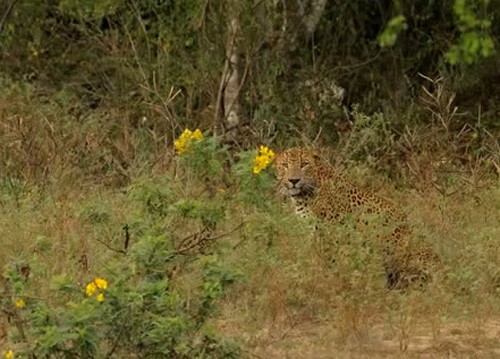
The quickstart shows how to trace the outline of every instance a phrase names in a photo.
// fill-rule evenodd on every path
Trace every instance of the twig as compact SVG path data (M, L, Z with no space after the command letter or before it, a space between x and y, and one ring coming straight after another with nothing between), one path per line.
M213 237L208 237L202 238L193 242L182 248L179 248L173 255L182 255L199 245L201 241L205 241L211 243L219 239L229 235L237 231L247 223L243 221L235 227L229 231ZM191 239L196 239L196 237L201 236L210 231L205 227L200 231L196 233L189 235L183 239L182 239L179 247L182 247L182 245Z
M105 242L100 239L96 238L96 241L103 245L110 250L116 252L116 253L127 254L127 252L126 251L122 249L118 249L114 248Z
M132 7L138 23L139 24L144 36L146 44L147 49L148 57L151 57L151 51L150 46L148 33L145 26L140 14L140 10L137 7L137 3L134 1L132 1L131 4ZM136 51L134 46L133 48L134 52Z
M125 237L124 246L124 251L126 252L128 249L129 244L130 240L130 237L129 228L128 224L125 224L123 228Z
M174 101L181 92L180 89L174 92L174 87L171 87L166 99L159 93L156 83L156 79L153 72L153 88L140 84L139 86L149 92L153 94L160 100L163 111L161 111L161 108L157 110L168 122L170 126L171 133L171 137L174 138L175 136L175 130L178 125L175 119L175 114L172 113L170 104ZM154 109L160 107L160 106L153 103L147 102L143 102L150 106Z
M207 229L203 228L200 232L193 233L185 237L181 240L179 245L180 249L177 249L176 253L174 254L182 254L198 245L199 241L197 241L184 247L183 246L184 244L192 239L196 239L196 237L201 236L205 233Z
M222 75L217 96L215 112L214 119L214 124L218 123L220 116L221 107L224 90L229 80L230 76L228 75L230 64L230 58L227 53L232 53L235 43L236 35L236 31L231 34L231 38L229 40L229 48L226 53L226 58ZM214 134L217 134L217 125L214 125Z
M491 160L492 163L496 170L499 177L500 177L500 165L496 163L496 161L495 160Z
M202 11L199 22L195 25L195 29L198 29L202 27L204 23L204 20L206 17L207 10L210 0L205 0L205 2L202 7Z
M143 68L133 39L127 27L128 26L123 26L123 28L126 34L133 52L134 59L141 75L142 75L144 83L148 83L148 80L145 72Z
M357 64L351 65L337 66L336 69L341 70L353 70L359 67L361 67L367 65L372 62L376 61L380 56L382 52L383 51L379 51L376 55L371 58L368 59L368 60L361 62Z
M113 345L110 350L106 355L105 358L111 358L114 353L118 347L120 340L125 329L125 325L122 325L118 334L115 341L114 341Z
M237 231L247 223L244 221L243 221L231 230L227 232L221 234L217 236L210 238L212 240L217 240L224 237L229 235Z
M247 354L255 358L260 359L264 359L264 358L251 352L246 350L242 350L242 352Z
M296 320L291 322L289 328L286 329L278 338L270 340L266 343L266 346L268 346L272 344L277 343L284 340L288 335L291 332L295 329L301 324L299 320L298 319Z
M3 29L3 27L7 19L13 8L15 4L18 0L13 0L7 7L7 8L0 21L0 33Z

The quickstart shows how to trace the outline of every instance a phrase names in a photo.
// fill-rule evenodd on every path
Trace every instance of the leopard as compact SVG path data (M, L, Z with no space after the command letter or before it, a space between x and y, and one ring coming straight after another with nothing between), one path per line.
M334 225L344 225L350 221L355 223L355 231L376 226L381 230L370 231L376 233L374 240L379 251L385 271L386 287L390 289L406 289L410 287L424 288L432 279L434 272L440 263L440 258L431 243L423 240L415 242L412 238L406 213L391 201L380 196L355 184L336 167L322 159L318 149L303 147L291 147L276 155L273 165L278 181L279 190L290 198L296 214L302 217L319 219Z

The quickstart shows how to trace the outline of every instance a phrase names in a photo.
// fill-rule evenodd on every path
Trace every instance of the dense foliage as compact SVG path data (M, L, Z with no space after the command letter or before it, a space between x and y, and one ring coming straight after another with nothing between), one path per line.
M58 251L55 238L40 234L32 244L35 252L33 256L15 255L4 268L0 293L0 308L11 325L6 333L9 348L15 348L15 354L30 357L81 357L106 358L110 357L215 358L238 358L240 350L236 343L220 337L209 320L216 311L216 303L225 293L228 286L240 280L242 276L237 269L226 267L219 257L225 250L218 242L242 227L242 222L235 228L229 228L228 198L233 197L243 208L264 207L269 204L272 182L266 168L254 151L242 154L243 159L228 178L222 168L228 152L218 144L217 138L205 138L183 136L184 145L178 159L178 172L174 178L138 178L120 195L113 196L126 211L122 233L105 234L110 229L118 230L116 212L109 203L96 198L84 204L75 218L86 232L77 258L73 258L69 267L59 270L50 259L52 251ZM91 258L96 256L95 250L101 251L100 265L92 268ZM225 190L221 186L214 194L212 186L222 183L223 176L231 187ZM5 206L13 199L4 198ZM45 276L46 285L39 285ZM210 182L204 181L210 175ZM2 320L0 325L8 324Z
M35 4L30 1L12 1L4 6L1 39L3 71L14 77L27 79L50 92L64 90L82 102L81 106L93 108L111 103L115 105L126 103L135 109L138 104L160 105L171 86L182 91L176 107L178 122L201 121L200 114L208 105L215 105L217 88L224 60L228 18L236 14L240 21L238 42L245 59L244 67L248 73L244 83L244 98L248 119L259 120L269 119L269 110L278 122L282 122L296 113L295 98L314 96L300 85L307 80L333 79L348 89L349 101L362 103L370 111L380 107L382 101L391 101L391 105L401 105L394 100L394 90L405 99L415 97L422 80L417 76L419 72L427 76L444 75L450 83L451 89L468 98L474 97L485 107L485 88L494 85L498 72L495 46L500 32L498 4L487 0L419 1L328 1L312 34L306 31L307 6L321 1L274 2L268 1L242 1L236 2L214 1L84 1L62 0Z
M71 122L90 123L93 117L111 116L112 135L116 137L123 127L135 131L144 126L171 143L184 128L217 129L222 114L220 94L229 33L227 23L236 18L239 24L235 41L240 57L241 82L239 96L243 111L242 134L238 142L243 145L275 142L281 144L315 139L326 146L338 143L356 119L353 109L362 114L380 113L391 137L395 139L389 150L399 162L409 151L397 141L406 128L423 132L436 131L436 112L442 113L445 107L458 107L460 116L451 116L447 129L457 135L467 126L468 136L475 132L479 140L464 147L463 138L458 141L459 156L471 156L471 151L489 151L489 144L484 144L485 137L497 135L499 130L496 90L499 75L497 45L500 34L500 6L487 0L421 1L354 1L350 2L313 0L273 2L269 1L85 1L60 0L35 4L30 1L10 1L5 4L1 23L0 42L3 76L9 81L29 83L34 89L34 96L70 109ZM433 103L428 107L422 85L429 90ZM341 100L336 94L339 85L345 89ZM128 159L114 158L128 166ZM429 149L419 148L419 155Z

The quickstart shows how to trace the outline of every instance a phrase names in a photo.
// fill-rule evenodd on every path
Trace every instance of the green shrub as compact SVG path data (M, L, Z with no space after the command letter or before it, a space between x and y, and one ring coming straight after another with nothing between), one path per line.
M19 259L6 266L2 277L6 284L0 300L0 308L9 315L11 325L8 329L8 346L15 354L42 357L99 357L234 358L239 357L240 351L236 343L220 337L208 322L217 309L217 303L227 291L229 286L241 278L238 268L230 268L220 259L217 238L226 236L219 228L224 228L228 219L227 206L245 208L264 207L261 202L269 198L272 180L266 170L271 158L266 158L258 172L254 171L256 151L243 153L234 171L225 173L224 167L229 153L220 147L216 138L200 138L194 140L178 156L178 171L175 178L140 178L132 183L122 200L133 210L127 216L127 243L118 249L115 236L102 238L115 223L113 207L102 201L84 203L77 216L88 229L88 238L101 237L97 240L110 249L93 276L89 273L75 276L73 267L45 278L51 285L40 287L39 282L51 263L38 261L36 256L26 261ZM232 201L228 201L225 191L209 192L206 185L221 183L225 177L229 181ZM48 255L43 249L50 240L45 236L39 235L36 249Z

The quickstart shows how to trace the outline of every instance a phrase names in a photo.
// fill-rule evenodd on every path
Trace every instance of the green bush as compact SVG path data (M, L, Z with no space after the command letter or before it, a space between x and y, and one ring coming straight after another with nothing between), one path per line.
M3 275L6 285L0 300L0 309L9 314L10 322L8 346L15 354L40 357L103 357L226 358L239 358L240 350L236 343L220 337L208 323L216 310L218 301L241 276L237 268L228 268L217 254L220 250L216 238L225 236L221 230L228 220L227 205L244 208L261 207L272 189L270 176L265 169L269 164L267 157L258 171L253 171L257 155L255 151L244 153L232 173L223 170L229 154L218 143L217 138L206 138L189 138L177 157L178 164L176 178L139 179L130 186L124 199L133 210L128 216L127 237L121 245L115 237L109 244L99 238L110 250L104 257L103 266L95 269L95 276L87 274L77 281L70 270L46 278L51 284L40 287L37 283L51 262L38 262L36 257L24 262L20 259L6 266ZM89 229L88 236L102 236L114 222L113 211L105 203L96 202L83 204L78 217ZM240 195L233 195L233 201L227 201L227 193L220 191L213 193L207 189L207 183L222 183L224 177ZM40 240L47 242L46 236L39 236Z

